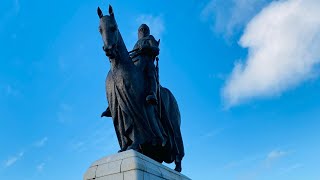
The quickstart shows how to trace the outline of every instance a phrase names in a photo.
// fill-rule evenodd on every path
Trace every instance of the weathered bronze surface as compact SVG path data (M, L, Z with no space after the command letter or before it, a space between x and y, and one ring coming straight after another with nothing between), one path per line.
M100 116L112 117L120 148L120 152L132 149L140 152L150 157L159 162L163 162L170 163L175 162L176 166L175 170L181 172L181 161L184 156L184 148L180 128L181 119L177 102L173 95L168 89L159 85L158 70L154 64L155 58L158 63L159 45L160 41L156 41L154 37L150 34L150 30L148 26L142 23L138 30L138 40L132 51L128 52L117 25L112 7L109 5L109 15L104 16L100 8L98 8L98 15L100 19L99 30L101 34L103 42L103 49L111 64L106 80L106 89L107 99L109 106L105 112Z

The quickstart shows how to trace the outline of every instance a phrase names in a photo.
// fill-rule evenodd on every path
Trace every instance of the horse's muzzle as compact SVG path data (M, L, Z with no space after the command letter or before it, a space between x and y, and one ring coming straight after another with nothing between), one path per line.
M115 43L114 45L110 45L106 47L107 46L104 46L102 47L105 52L106 56L108 56L110 58L114 58L116 54L115 53Z

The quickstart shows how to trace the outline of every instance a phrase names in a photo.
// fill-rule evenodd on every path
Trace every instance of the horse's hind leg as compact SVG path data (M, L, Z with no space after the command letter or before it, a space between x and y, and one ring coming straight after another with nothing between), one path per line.
M178 172L181 172L182 170L182 166L181 159L177 157L176 156L175 163L176 166L174 170Z

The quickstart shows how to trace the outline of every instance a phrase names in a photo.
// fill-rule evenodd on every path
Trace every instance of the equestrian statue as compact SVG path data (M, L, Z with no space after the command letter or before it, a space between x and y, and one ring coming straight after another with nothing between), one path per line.
M138 30L138 40L132 51L128 52L118 27L112 7L109 4L109 15L104 15L99 6L97 12L100 19L99 29L103 42L103 49L110 62L110 68L106 80L106 93L108 104L108 108L103 112L101 116L112 117L115 130L120 147L120 152L132 149L141 153L161 163L163 162L170 163L175 162L175 171L182 172L181 162L184 155L184 148L180 128L181 120L180 113L176 99L168 89L161 86L159 82L159 68L158 64L159 46L160 40L156 41L154 37L150 34L150 29L146 24L142 24Z

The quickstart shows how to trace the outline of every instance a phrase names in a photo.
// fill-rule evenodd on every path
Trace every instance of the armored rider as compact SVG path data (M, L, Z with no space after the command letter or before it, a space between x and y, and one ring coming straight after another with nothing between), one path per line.
M132 50L130 55L134 63L140 70L144 72L145 76L145 80L147 83L147 91L146 100L148 104L155 105L158 103L157 96L157 76L156 69L154 63L155 58L159 55L159 41L156 41L154 37L150 35L150 31L149 27L145 24L143 24L139 27L138 32L138 40L134 46L133 50ZM107 117L111 117L111 113L109 107L101 114L101 117L105 116Z
M146 99L147 103L154 105L157 104L157 76L156 69L154 63L155 58L159 55L159 44L151 34L150 36L150 31L149 27L145 24L143 24L139 27L138 32L138 40L134 46L132 55L131 56L134 63L139 69L145 73L145 80L147 83L147 94Z

